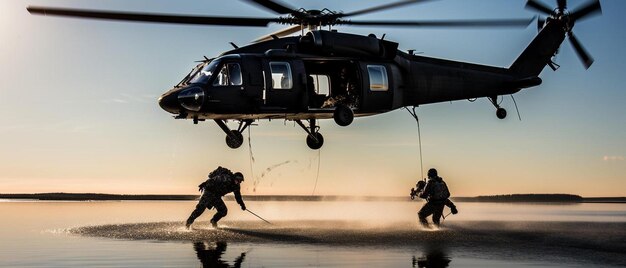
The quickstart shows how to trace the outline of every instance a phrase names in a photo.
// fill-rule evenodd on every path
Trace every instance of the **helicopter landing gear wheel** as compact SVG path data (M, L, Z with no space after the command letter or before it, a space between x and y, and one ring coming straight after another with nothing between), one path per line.
M236 130L231 130L231 135L227 135L225 139L226 143L230 148L235 149L239 148L242 145L243 141L243 135L239 132Z
M225 141L228 147L235 149L239 148L243 143L243 137L242 133L246 128L252 124L253 120L248 119L239 121L239 126L237 130L230 130L226 124L224 120L218 119L213 120L219 125L226 135Z
M304 123L299 119L293 120L306 131L308 135L307 134L306 142L309 148L313 149L314 150L320 149L323 145L324 141L323 137L321 133L319 133L319 126L316 126L316 119L308 119L309 123L308 127L304 125Z
M354 114L352 110L352 109L345 105L341 104L336 107L334 111L333 117L335 122L340 126L347 126L351 124L354 118Z
M323 145L324 141L322 134L318 132L306 136L306 142L309 148L313 149L314 150L320 149Z
M507 114L507 111L503 108L498 108L496 111L497 118L502 119L506 118Z

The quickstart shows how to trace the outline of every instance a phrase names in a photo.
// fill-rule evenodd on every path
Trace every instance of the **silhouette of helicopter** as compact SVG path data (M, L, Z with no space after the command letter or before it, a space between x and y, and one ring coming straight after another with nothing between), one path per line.
M575 23L595 13L601 13L600 0L594 0L571 12L567 8L567 0L557 0L557 7L553 9L536 0L528 0L525 6L549 16L538 20L538 34L510 67L504 68L418 56L411 50L405 52L398 50L398 43L371 35L366 36L337 32L331 28L336 25L433 27L528 26L533 19L409 21L395 21L349 20L345 18L421 2L427 0L406 0L346 13L331 11L327 9L317 10L296 9L274 0L246 0L250 3L284 16L273 18L223 17L119 12L43 7L27 7L30 13L35 14L143 22L264 27L273 22L292 26L258 39L248 45L239 47L232 43L233 49L211 59L205 57L185 78L159 98L159 105L178 119L191 119L195 123L209 119L214 120L226 134L226 144L231 148L239 148L243 142L242 132L257 119L278 119L293 120L307 132L306 143L312 149L321 149L324 139L316 120L333 118L339 126L349 126L355 117L374 115L409 106L485 97L495 106L497 118L504 119L508 112L498 104L498 97L515 93L522 89L540 85L542 81L538 76L547 65L555 71L559 66L552 61L566 35L586 68L590 67L593 60L571 31ZM237 130L227 127L226 120L237 120L239 124ZM301 31L301 36L286 36Z

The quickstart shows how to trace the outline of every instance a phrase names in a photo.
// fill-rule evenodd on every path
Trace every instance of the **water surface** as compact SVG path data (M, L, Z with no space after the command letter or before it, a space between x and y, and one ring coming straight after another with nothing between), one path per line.
M222 229L214 230L207 223L214 211L205 212L191 231L184 230L182 222L194 208L195 202L180 201L28 202L0 202L0 214L4 220L0 222L0 267L263 267L499 267L506 266L569 267L584 266L605 267L626 265L626 204L583 204L561 205L537 204L458 203L460 214L447 217L441 230L431 231L419 228L416 221L416 212L422 203L398 202L247 202L248 208L273 223L269 225L240 210L235 203L227 202L229 214L222 222Z

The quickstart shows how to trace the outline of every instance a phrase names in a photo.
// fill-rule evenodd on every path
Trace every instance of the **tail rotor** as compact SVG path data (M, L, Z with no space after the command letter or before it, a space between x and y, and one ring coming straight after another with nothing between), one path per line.
M567 36L577 55L587 70L593 64L594 60L575 36L572 30L576 22L597 14L601 14L602 12L599 0L593 0L589 3L571 12L568 11L567 6L567 0L557 0L557 7L553 9L540 2L537 0L528 0L526 4L526 8L535 10L548 16L546 19L538 18L538 29L541 30L546 23L561 23L566 30Z

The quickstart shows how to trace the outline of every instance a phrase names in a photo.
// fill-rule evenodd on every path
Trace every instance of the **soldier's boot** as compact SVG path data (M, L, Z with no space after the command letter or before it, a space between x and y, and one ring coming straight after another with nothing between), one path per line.
M191 220L191 218L187 220L185 224L186 229L190 229L193 222L193 220Z
M217 221L213 220L210 221L210 222L213 228L218 229L218 226Z
M424 228L429 229L430 227L430 226L426 218L421 217L421 214L419 218L420 223Z

